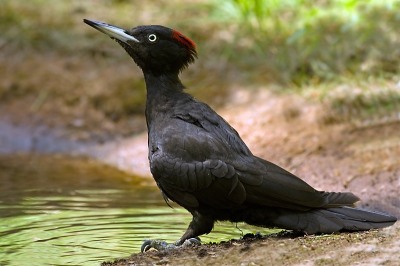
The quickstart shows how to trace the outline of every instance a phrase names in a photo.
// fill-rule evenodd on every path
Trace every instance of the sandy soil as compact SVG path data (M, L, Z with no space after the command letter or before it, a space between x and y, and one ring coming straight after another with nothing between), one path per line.
M134 254L129 258L116 260L112 262L103 262L101 266L144 265L336 265L399 265L400 261L399 247L400 241L400 226L398 222L396 225L386 229L355 233L343 233L330 235L308 236L296 236L289 233L257 237L253 235L246 235L242 240L232 240L224 243L203 245L168 251L160 251L151 250L144 254Z

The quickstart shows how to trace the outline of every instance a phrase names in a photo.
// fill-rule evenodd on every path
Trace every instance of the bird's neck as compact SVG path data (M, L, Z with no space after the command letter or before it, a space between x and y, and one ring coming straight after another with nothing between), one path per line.
M149 73L144 73L147 91L147 100L154 98L159 98L159 96L176 92L183 92L184 87L179 78L178 75L170 75L166 74L156 75Z
M179 78L178 75L155 75L147 73L144 73L146 85L147 92L146 109L146 118L148 123L160 116L166 113L171 112L178 101L185 97L186 93L183 92L184 87Z

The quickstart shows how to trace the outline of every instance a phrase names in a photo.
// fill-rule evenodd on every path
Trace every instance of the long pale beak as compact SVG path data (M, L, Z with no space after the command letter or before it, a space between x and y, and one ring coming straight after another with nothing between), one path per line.
M128 44L129 45L128 41L140 42L138 40L132 36L126 33L126 30L109 24L92 20L84 19L83 22L96 29L112 38L116 39Z

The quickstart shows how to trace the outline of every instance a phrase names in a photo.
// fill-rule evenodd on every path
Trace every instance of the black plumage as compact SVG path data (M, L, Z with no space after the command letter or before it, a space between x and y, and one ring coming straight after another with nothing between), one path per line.
M197 57L196 45L188 38L176 31L162 26L140 26L127 31L101 22L85 20L87 24L107 34L118 42L128 53L143 71L147 89L146 115L148 131L149 161L152 174L165 199L174 201L185 208L193 215L193 219L184 235L176 244L181 245L187 240L209 233L212 229L215 221L245 222L252 225L304 231L309 234L337 232L343 230L355 231L390 226L396 221L395 217L382 213L358 209L352 206L360 199L351 193L329 192L318 191L294 175L272 163L253 155L234 128L206 104L198 101L183 91L184 87L177 75ZM152 244L147 242L145 250Z

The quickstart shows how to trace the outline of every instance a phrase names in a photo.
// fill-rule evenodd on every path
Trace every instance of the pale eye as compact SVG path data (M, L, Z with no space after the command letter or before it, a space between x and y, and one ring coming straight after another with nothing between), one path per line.
M148 35L148 40L151 42L155 42L157 40L157 36L155 34L152 34Z

